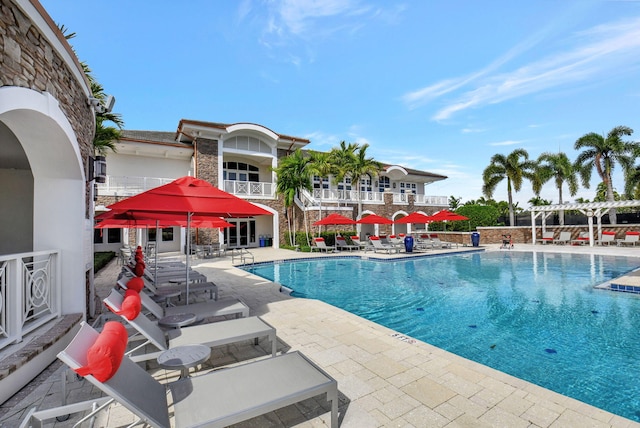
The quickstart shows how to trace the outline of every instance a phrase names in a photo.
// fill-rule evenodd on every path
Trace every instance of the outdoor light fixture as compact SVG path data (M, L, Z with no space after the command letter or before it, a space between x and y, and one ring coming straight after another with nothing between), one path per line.
M106 157L102 156L96 156L94 162L94 178L97 183L106 183L106 178L107 172Z
M109 95L103 100L93 97L89 97L87 101L88 105L94 108L95 112L100 114L107 113L111 112L115 103L115 96Z

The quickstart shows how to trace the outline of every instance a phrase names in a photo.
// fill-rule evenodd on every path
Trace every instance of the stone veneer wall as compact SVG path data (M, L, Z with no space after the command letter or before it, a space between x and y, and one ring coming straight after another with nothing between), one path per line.
M69 121L78 141L81 154L84 160L93 155L93 139L95 131L95 118L87 102L87 96L71 70L40 31L11 0L0 0L0 86L13 86L27 88L37 91L50 93L59 103L60 107ZM44 10L38 5L50 26L56 27ZM86 217L88 214L89 201L87 201ZM80 67L79 62L71 66ZM86 87L90 87L87 81Z
M531 244L531 226L513 227L506 227L479 227L480 239L480 244L491 244L502 243L502 234L511 234L514 243L524 243ZM562 226L547 226L545 230L554 232L556 239L562 231L567 231L571 232L571 239L577 239L580 232L588 232L588 226L582 225L566 225ZM627 231L640 231L640 225L635 225L626 224L622 225L602 225L602 231L612 231L616 232L616 239L624 239L624 236ZM539 224L536 229L537 236L536 237L537 242L542 238L542 229ZM594 224L593 229L594 235L594 239L598 240L597 231L597 225Z

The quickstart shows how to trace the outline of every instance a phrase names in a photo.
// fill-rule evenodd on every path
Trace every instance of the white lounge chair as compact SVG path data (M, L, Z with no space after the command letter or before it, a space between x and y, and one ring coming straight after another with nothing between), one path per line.
M625 234L625 238L623 239L616 239L617 246L635 245L640 242L639 237L640 239L640 232L626 232Z
M434 234L430 235L431 244L433 248L447 248L451 249L453 245L455 245L457 249L457 243L453 243L448 241L443 241L439 239L438 235L432 235Z
M362 241L359 236L355 235L351 235L353 236L350 236L351 241L356 245L358 245L360 249L365 251L365 252L370 249L373 249L370 243Z
M596 244L601 245L610 245L616 242L616 238L615 240L616 233L612 231L603 231L600 239L596 241Z
M554 237L554 232L552 231L546 231L542 233L542 236L540 240L542 244L544 244L553 243Z
M201 344L211 347L220 346L231 343L252 339L268 336L272 346L272 356L276 356L276 329L258 317L242 318L199 325L183 327L177 330L162 331L159 326L141 313L135 318L129 321L125 316L121 317L139 332L147 341L130 351L133 360L142 361L157 357L162 352L174 347L195 344ZM122 311L123 296L113 289L110 294L103 301L112 312L116 313ZM132 355L144 348L148 344L153 345L158 351L139 355Z
M89 382L133 413L143 422L153 427L165 428L206 427L223 427L249 419L325 393L331 405L331 428L338 428L338 395L337 382L325 372L299 352L292 352L275 357L249 363L174 382L168 385L171 393L167 394L166 386L160 383L125 355L114 376L102 383L90 374L85 377ZM73 370L86 366L88 349L98 340L99 333L87 324L83 322L80 330L68 346L57 357ZM174 421L170 422L169 407L172 402Z
M168 316L187 312L195 314L198 321L211 317L232 315L244 317L249 317L249 309L247 305L239 299L231 298L194 303L187 305L179 306L163 307L156 303L150 296L141 291L140 295L142 304L152 315L158 319ZM117 281L117 285L126 290L126 279L122 278Z
M361 246L357 245L353 245L347 244L347 242L345 238L341 236L336 236L336 241L337 249L340 250L346 250L350 251L355 250L359 250Z
M168 284L157 286L152 279L150 279L146 274L141 277L143 279L145 288L155 295L160 295L164 292L180 291L185 294L187 288L185 283ZM189 284L189 294L208 292L210 296L210 299L217 300L218 298L218 288L216 284L212 282L193 282ZM123 271L128 278L132 278L135 274L128 266L123 269Z
M327 246L325 241L324 238L320 237L316 237L315 239L314 237L314 245L311 246L311 250L312 252L315 250L327 252L336 250L335 249L335 247L331 246Z
M553 240L553 244L558 244L560 245L569 244L571 240L571 232L566 231L562 231L559 236L558 238Z
M584 232L579 232L578 238L571 240L571 244L574 245L584 245L589 243L589 232L587 231L588 232L582 231Z
M369 239L373 247L373 251L377 253L379 251L384 251L390 254L393 253L397 253L399 252L399 248L388 244L384 244L382 243L380 238L376 236L370 236Z

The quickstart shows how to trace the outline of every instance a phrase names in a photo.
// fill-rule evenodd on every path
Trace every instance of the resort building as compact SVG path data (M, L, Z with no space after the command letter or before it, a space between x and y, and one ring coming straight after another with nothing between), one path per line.
M308 139L281 134L261 125L249 123L223 124L182 119L176 132L124 131L123 136L116 144L117 152L107 154L107 173L105 182L97 185L96 207L98 211L119 200L187 175L198 177L225 191L247 200L271 212L274 215L251 218L226 219L236 227L226 229L217 236L198 236L193 238L205 244L207 240L223 244L228 248L242 247L246 248L257 247L265 243L278 247L287 229L282 197L275 193L277 177L273 171L280 159L298 149L304 149L310 143ZM359 199L364 213L375 213L392 219L416 210L432 213L448 206L448 197L429 195L427 190L430 183L446 179L444 176L394 165L385 165L379 176L365 176L356 184L349 176L337 184L332 177L313 177L313 192L303 191L300 198L295 200L296 218L302 221L304 210L312 222L334 212L356 219ZM117 250L124 243L132 241L144 243L158 239L159 251L177 251L184 245L184 235L178 226L156 233L155 229L149 229L145 236L130 237L127 230L111 229L95 232L96 251ZM373 225L367 225L361 233L373 233ZM406 232L406 225L397 225L399 232ZM298 230L304 229L300 222Z

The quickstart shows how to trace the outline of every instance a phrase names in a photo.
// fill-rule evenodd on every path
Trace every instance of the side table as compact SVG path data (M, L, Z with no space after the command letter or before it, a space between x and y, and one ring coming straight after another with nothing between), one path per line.
M161 353L157 358L159 365L166 369L180 369L181 371L180 379L189 378L189 369L202 363L209 359L211 352L211 348L204 345L185 345L172 348Z
M171 328L178 328L182 327L187 326L196 322L197 318L195 314L191 313L178 313L180 314L169 315L162 318L157 321L159 325Z

